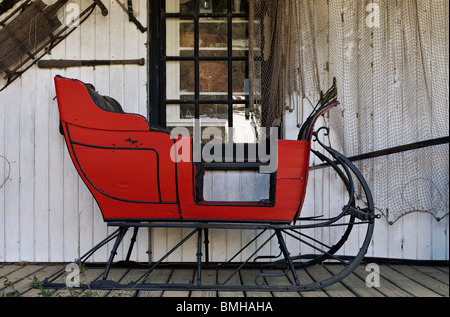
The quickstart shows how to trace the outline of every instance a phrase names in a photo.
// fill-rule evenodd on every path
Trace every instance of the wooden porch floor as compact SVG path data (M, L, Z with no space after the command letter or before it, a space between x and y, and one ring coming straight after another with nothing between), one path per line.
M306 292L276 292L272 291L256 292L193 291L94 291L90 293L82 292L76 294L66 289L52 292L51 297L93 296L98 297L206 297L334 297L449 297L449 266L398 265L385 264L380 266L380 286L376 288L369 288L365 282L368 275L365 264L361 266L341 282L321 290ZM0 264L0 297L14 294L21 297L37 297L42 296L39 289L31 288L30 283L34 276L39 281L43 281L46 277L50 277L65 269L66 264ZM195 279L195 269L176 269L162 268L152 273L153 282L188 283ZM113 268L110 273L109 279L125 283L132 281L143 274L146 269L135 269ZM311 269L297 270L300 275L313 279L317 276L330 275L335 268L331 265L326 266L317 266ZM93 281L102 278L103 268L92 267L87 269L82 276L82 281ZM214 282L226 274L226 270L207 270L202 274L205 282ZM248 270L239 272L241 281L252 283L255 270ZM275 285L281 282L285 283L288 278L265 277L267 285Z

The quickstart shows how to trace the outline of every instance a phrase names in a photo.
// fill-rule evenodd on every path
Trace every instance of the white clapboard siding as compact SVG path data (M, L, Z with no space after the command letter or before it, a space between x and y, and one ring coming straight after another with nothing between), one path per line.
M97 205L76 172L66 149L63 138L59 133L59 118L53 82L54 76L58 74L92 83L103 94L111 95L119 101L127 112L147 115L147 74L146 67L130 65L126 66L70 68L65 70L46 70L33 67L0 94L0 156L0 176L2 183L10 165L9 178L0 191L0 262L30 261L45 262L73 261L105 237L109 230L103 221ZM109 16L103 17L98 9L76 30L63 42L56 47L46 59L133 59L147 57L147 35L142 33L131 23L115 1L103 1L109 10ZM146 261L148 237L145 229L141 231L132 259ZM134 0L135 13L144 25L147 21L147 1ZM102 262L107 258L109 250L100 250L94 259ZM72 1L83 10L92 2L87 0ZM119 256L127 250L121 249Z
M113 230L104 223L97 204L76 172L59 131L59 117L52 78L58 74L92 83L101 94L110 95L119 101L126 111L147 116L147 68L131 65L72 68L65 70L45 70L33 67L0 94L0 185L7 179L0 191L0 262L69 262L82 255ZM108 17L103 17L98 9L68 39L57 46L47 58L56 59L130 59L147 57L147 34L143 34L132 24L114 0L103 0L109 10ZM368 255L378 257L431 260L448 260L448 216L438 223L429 214L409 214L391 226L382 218L377 223ZM265 176L246 172L215 172L206 174L205 198L216 200L257 200L267 197L267 180ZM302 216L328 215L346 203L345 191L338 178L329 168L311 172ZM141 229L131 259L138 261L156 261L192 230L188 229ZM257 230L212 230L209 237L211 261L226 261L256 236ZM320 0L320 33L316 42L322 47L318 55L321 86L329 86L336 65L328 63L328 19L327 0ZM298 111L287 112L285 118L287 139L295 139L298 132L297 124L302 123L311 110L311 106L299 97ZM188 262L196 260L196 239L194 237L170 257L167 261ZM133 0L135 13L145 27L148 23L147 0ZM267 238L267 234L253 243L235 261L245 260ZM95 254L93 261L106 262L111 248L110 244ZM125 258L132 232L128 232L116 259ZM276 241L262 249L264 254L279 255L278 247ZM343 250L353 251L359 247L360 239L347 242ZM292 239L286 239L292 254L296 254L299 242ZM330 238L315 230L315 237L326 241ZM74 1L83 8L90 4L90 0Z

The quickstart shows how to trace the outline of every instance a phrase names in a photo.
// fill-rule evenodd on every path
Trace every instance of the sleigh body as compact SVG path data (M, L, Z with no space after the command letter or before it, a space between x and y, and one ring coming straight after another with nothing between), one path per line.
M278 155L276 172L271 175L271 197L267 200L251 202L209 202L202 199L196 184L203 182L205 163L194 164L194 144L193 137L176 139L167 131L149 127L146 119L138 115L106 111L97 106L88 87L81 82L62 78L56 78L57 95L63 130L70 155L78 172L95 198L102 212L105 221L129 220L146 221L164 220L177 221L219 221L292 222L297 215L303 200L308 175L309 157L311 141L278 141ZM180 150L189 151L190 160L177 162L175 158ZM249 162L247 169L255 169L259 163ZM246 170L246 163L242 162L237 169ZM224 163L229 169L233 170L233 164Z
M100 95L89 86L80 81L56 76L55 81L62 132L75 168L99 205L105 222L118 229L81 257L78 262L83 263L100 248L115 239L102 280L88 286L93 289L174 290L178 289L221 290L260 290L266 288L279 291L308 290L326 287L339 281L352 272L362 260L368 249L373 232L375 216L372 197L368 186L358 169L344 156L321 142L316 135L325 128L314 131L314 126L318 118L329 109L338 105L335 87L324 95L316 108L303 125L296 141L276 140L276 155L271 155L271 162L260 162L249 154L260 145L231 145L234 150L240 147L242 156L233 160L224 156L221 162L197 159L195 153L202 150L202 145L196 143L195 137L173 135L168 131L150 125L146 119L139 115L124 113L119 104L112 98ZM133 228L134 232L126 259L128 264L138 230L143 227L191 228L192 232L185 237L160 259L150 266L149 270L133 283L123 285L106 279L118 249L128 229ZM204 175L208 170L237 171L264 171L269 174L270 183L269 198L258 201L247 201L221 202L204 200L203 191ZM255 238L249 242L228 261L232 262L259 239L258 247L226 280L209 285L202 285L201 273L205 268L210 268L208 231L217 229L255 230ZM348 200L342 208L336 208L333 214L301 217L302 206L304 202L309 171L310 153L315 155L337 173L348 192ZM170 283L154 284L148 282L148 277L176 250L193 236L197 236L196 262L197 280L195 285L174 285ZM289 286L257 285L229 285L233 277L252 260L260 265L258 258L270 259L269 264L283 269L282 277L291 272L294 281ZM298 275L298 270L323 263L327 261L340 263L339 272L325 279L304 283ZM273 238L277 240L280 250L280 256L257 255ZM355 195L355 184L359 184L365 197L366 208L357 207ZM349 254L338 255L347 241L361 241L361 245ZM313 139L320 144L329 155L325 155L312 149L311 143ZM300 249L289 251L286 242L287 238L295 240ZM321 242L315 237L318 229L323 231L322 235L327 241ZM65 285L47 281L46 287L57 288ZM274 170L261 169L269 164L275 164ZM255 279L266 276L262 272ZM272 233L263 238L266 232Z

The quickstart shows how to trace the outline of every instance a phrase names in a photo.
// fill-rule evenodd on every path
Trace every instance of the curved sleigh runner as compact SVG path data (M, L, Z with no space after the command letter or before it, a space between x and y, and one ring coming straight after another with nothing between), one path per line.
M319 141L318 134L329 132L326 128L314 129L315 122L323 113L339 104L336 100L336 86L332 87L322 98L302 127L297 141L278 140L278 168L270 177L270 199L253 202L205 202L202 191L203 176L208 169L232 170L257 170L263 163L253 163L248 158L242 163L213 163L175 160L181 147L195 149L194 138L179 137L175 139L166 131L150 126L145 118L132 114L126 114L113 99L99 95L85 84L77 80L56 77L55 81L61 126L71 158L80 176L98 203L105 222L116 230L77 261L84 264L96 251L110 242L115 242L101 279L80 287L93 289L259 291L304 291L327 287L342 280L360 264L367 251L373 232L376 217L370 190L359 170L346 157ZM190 228L191 232L156 262L147 266L148 271L131 283L123 284L107 279L117 250L129 228L134 230L125 263L129 262L137 232L141 227L154 228ZM310 153L314 154L336 172L348 192L345 204L334 209L335 214L301 217L309 171ZM195 277L187 283L155 283L154 277L170 255L191 239L197 239ZM209 258L209 234L215 229L250 230L257 232L253 240L242 242L246 245L225 263L210 263ZM204 271L224 269L230 274L213 281L202 279ZM358 185L362 190L367 205L363 208L356 206L355 189ZM43 284L48 288L67 287L55 278ZM316 142L330 155L325 155L311 148L312 142ZM279 256L267 256L267 248L279 247ZM235 282L245 280L242 269L253 274L250 283ZM324 265L327 274L316 275L318 265ZM233 262L239 257L245 260L238 263Z

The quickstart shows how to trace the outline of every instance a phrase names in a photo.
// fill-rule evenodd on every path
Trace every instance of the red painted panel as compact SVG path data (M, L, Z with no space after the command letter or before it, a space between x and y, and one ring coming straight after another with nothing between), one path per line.
M299 141L279 141L279 153L276 192L276 201L273 207L262 206L257 202L253 203L229 202L213 202L198 204L194 203L194 196L192 164L188 162L182 162L178 164L179 193L180 201L180 206L183 219L190 220L222 220L226 221L230 220L261 221L279 221L288 222L292 221L302 201L307 174L307 170L310 146L309 142ZM281 158L283 155L291 156L291 153L299 156L294 159ZM286 166L287 161L293 165Z
M68 142L74 144L76 158L93 184L104 184L101 188L110 188L106 193L112 196L128 200L147 201L159 201L158 196L161 192L161 202L177 202L176 183L176 167L170 156L171 151L174 151L174 141L169 134L161 132L133 132L97 130L68 125Z
M98 203L105 220L182 220L196 220L219 221L250 221L267 222L276 221L291 222L303 201L308 173L310 142L279 140L275 203L271 206L259 203L238 202L208 203L195 204L194 197L193 164L190 160L177 163L172 160L177 146L184 145L192 148L192 138L182 138L175 141L168 133L149 130L147 122L143 117L136 115L111 113L100 109L93 102L84 84L78 81L57 77L55 81L61 120L69 152L77 170Z
M92 100L86 87L82 82L75 80L59 77L55 77L56 91L61 121L68 123L85 127L89 127L101 130L132 131L149 131L148 123L145 118L139 115L131 114L119 114L105 111L96 106Z

